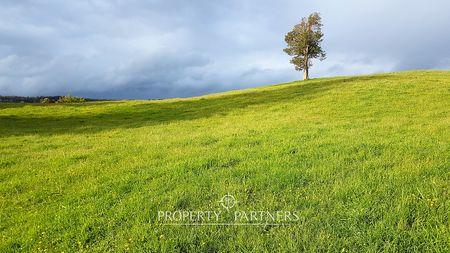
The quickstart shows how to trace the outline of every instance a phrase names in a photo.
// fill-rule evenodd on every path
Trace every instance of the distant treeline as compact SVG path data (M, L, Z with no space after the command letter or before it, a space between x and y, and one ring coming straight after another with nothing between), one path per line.
M53 103L59 101L63 98L68 97L66 96L40 96L32 97L12 96L0 96L0 102L13 103L40 103L46 99L48 99L48 102ZM97 99L83 98L85 102L86 101L105 101L105 99Z

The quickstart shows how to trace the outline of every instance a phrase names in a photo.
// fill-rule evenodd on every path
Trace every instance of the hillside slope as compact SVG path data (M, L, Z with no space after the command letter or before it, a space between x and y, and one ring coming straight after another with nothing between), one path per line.
M157 101L124 101L61 105L0 104L0 190L1 202L0 251L24 250L71 251L83 249L89 251L229 251L401 251L447 251L450 247L450 71L418 71L355 77L325 78L192 98ZM240 210L295 210L300 218L293 223L280 225L231 226L217 225L191 226L166 224L158 218L158 210L209 210L222 208L219 200L228 193L235 197L238 203L225 213Z

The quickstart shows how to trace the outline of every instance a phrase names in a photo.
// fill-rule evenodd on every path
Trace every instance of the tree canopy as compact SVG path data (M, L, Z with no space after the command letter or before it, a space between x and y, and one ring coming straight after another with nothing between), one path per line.
M304 70L304 80L309 79L309 69L312 65L311 60L315 58L323 60L327 57L320 44L323 41L322 24L321 18L319 13L314 13L306 17L302 18L301 22L294 26L293 30L286 34L285 39L288 47L283 50L289 55L292 56L291 63L295 65L296 70L300 71Z

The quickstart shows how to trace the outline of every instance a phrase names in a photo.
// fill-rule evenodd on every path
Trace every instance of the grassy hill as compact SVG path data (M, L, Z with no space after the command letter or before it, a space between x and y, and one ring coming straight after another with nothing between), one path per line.
M450 247L450 71L418 71L367 76L326 78L186 99L174 99L158 101L116 101L50 105L0 104L0 252L7 252L16 250L62 252L78 250L93 251L228 251L337 251L341 252L384 251L426 251L447 252ZM217 210L231 216L235 210L296 210L300 219L287 224L249 225L170 225L158 219L160 210ZM227 211L218 201L228 193L235 197L237 204Z

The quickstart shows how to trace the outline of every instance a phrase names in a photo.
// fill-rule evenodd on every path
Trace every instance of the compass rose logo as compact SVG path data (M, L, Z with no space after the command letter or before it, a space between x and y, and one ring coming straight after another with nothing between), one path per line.
M231 195L228 193L222 197L219 202L227 211L235 206L237 202L235 198Z

